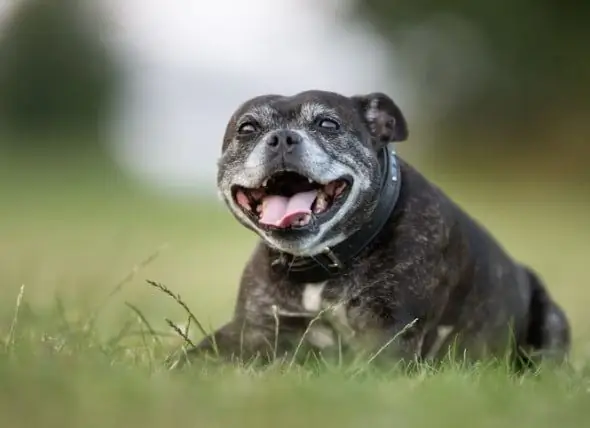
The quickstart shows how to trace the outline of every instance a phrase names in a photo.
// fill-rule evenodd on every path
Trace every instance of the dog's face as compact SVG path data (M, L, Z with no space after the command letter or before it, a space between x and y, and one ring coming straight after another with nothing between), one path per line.
M291 97L264 95L249 100L240 106L230 119L225 132L217 179L219 192L237 220L260 236L273 248L298 256L313 256L339 243L359 229L372 213L377 201L381 175L377 153L386 143L406 140L408 133L405 118L394 102L386 95L379 93L350 97L323 91L307 91Z

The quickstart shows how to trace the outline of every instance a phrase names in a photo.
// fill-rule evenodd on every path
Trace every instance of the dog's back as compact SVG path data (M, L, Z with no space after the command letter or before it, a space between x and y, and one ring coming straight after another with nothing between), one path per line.
M569 324L562 309L554 302L546 288L536 273L513 258L483 225L469 215L442 191L406 162L401 161L403 176L403 190L398 211L391 220L392 225L416 230L417 235L424 226L421 216L414 214L417 209L434 213L439 217L439 235L447 234L443 252L454 255L445 261L448 271L444 280L449 281L450 293L438 325L453 330L440 350L444 353L452 341L457 352L467 351L472 358L478 358L486 354L502 355L508 347L526 363L537 360L538 354L557 360L563 360L570 348L570 337ZM393 249L395 232L388 235ZM430 348L426 342L425 349Z

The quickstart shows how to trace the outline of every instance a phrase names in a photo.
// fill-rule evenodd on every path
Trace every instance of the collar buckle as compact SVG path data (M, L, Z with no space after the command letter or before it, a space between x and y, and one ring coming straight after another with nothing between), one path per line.
M329 268L334 269L341 269L345 266L343 264L333 251L328 247L326 247L323 252L330 261L332 263L328 265Z

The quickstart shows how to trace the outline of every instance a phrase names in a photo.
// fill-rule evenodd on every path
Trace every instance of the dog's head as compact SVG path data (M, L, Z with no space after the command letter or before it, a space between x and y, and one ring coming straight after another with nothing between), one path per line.
M257 233L273 248L298 256L312 256L344 240L358 229L371 216L378 198L381 173L377 153L387 143L406 140L408 133L405 118L396 104L387 95L380 93L349 97L326 91L308 91L292 96L266 95L253 98L242 104L232 116L227 126L218 167L218 190L233 214L243 225Z

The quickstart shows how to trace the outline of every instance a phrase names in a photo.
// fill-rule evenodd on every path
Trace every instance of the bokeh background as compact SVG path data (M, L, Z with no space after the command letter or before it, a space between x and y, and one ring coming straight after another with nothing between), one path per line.
M351 94L382 90L394 97L409 120L411 138L397 147L399 152L492 231L509 252L540 272L574 324L575 356L590 357L590 275L588 271L590 238L590 57L588 53L590 4L541 0L456 1L424 0L215 0L87 0L0 0L0 322L8 327L19 288L24 284L23 306L37 312L52 311L57 301L69 320L79 319L101 306L99 328L107 336L133 315L123 303L132 302L160 329L165 329L164 316L182 323L182 313L177 306L145 284L145 278L162 282L181 295L206 325L215 327L231 315L240 273L256 237L236 224L216 197L214 178L224 124L239 102L264 92L291 94L311 87Z

